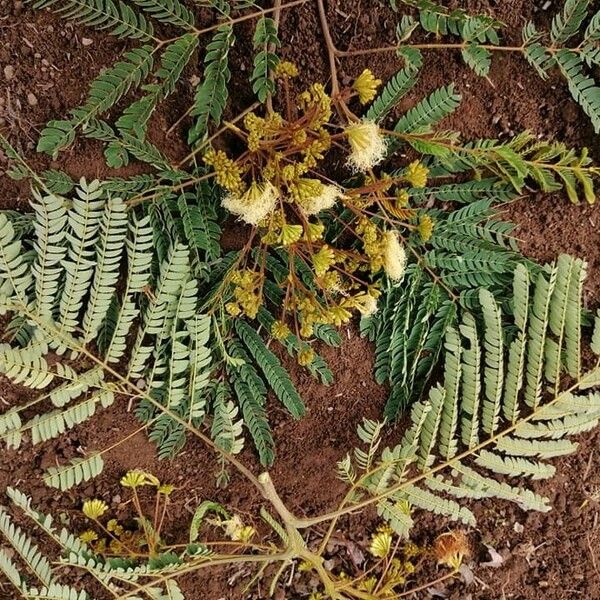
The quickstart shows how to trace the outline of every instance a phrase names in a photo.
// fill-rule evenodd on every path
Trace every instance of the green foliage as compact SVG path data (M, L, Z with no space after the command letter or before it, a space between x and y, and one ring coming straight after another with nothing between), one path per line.
M561 50L556 53L555 59L558 65L569 86L569 90L575 101L579 104L590 119L596 133L600 133L600 89L592 78L586 75L583 71L583 61L578 55L569 50Z
M145 41L153 38L153 26L142 15L135 12L124 2L120 0L29 0L35 9L50 8L65 18L74 21L78 24L92 26L100 30L108 29L112 34L120 38L131 38Z
M481 14L471 15L461 9L449 9L429 0L399 0L404 4L418 9L419 23L424 31L439 36L455 35L461 38L464 43L461 52L464 62L477 74L481 76L488 76L491 64L491 51L484 44L498 45L500 41L498 33L500 29L504 24L487 15ZM397 35L402 53L408 52L412 54L410 45L401 46L407 41L418 26L412 16L404 16L398 26ZM392 6L397 12L398 6L397 0L389 0Z
M273 96L276 90L275 82L273 80L273 71L278 64L280 60L272 49L280 46L280 42L277 34L277 27L274 20L268 17L263 17L257 21L253 42L254 48L257 52L254 59L254 68L251 78L252 87L254 92L260 101L264 103L268 96Z
M241 424L236 417L237 405L227 398L225 386L208 386L213 369L226 369L243 421L252 435L264 465L273 463L273 443L264 408L268 385L295 418L302 416L305 407L283 366L261 338L243 321L237 319L226 348L239 363L228 365L228 354L214 364L213 353L223 353L211 334L211 319L199 312L198 278L204 280L208 263L221 261L220 233L211 185L199 185L196 194L182 194L174 203L164 202L142 217L120 200L107 195L101 183L81 181L68 206L63 197L37 194L33 224L24 227L0 212L0 284L3 311L26 319L32 327L23 346L0 344L0 370L14 381L39 390L59 381L49 396L56 409L39 413L24 423L20 416L21 408L7 412L0 418L0 436L12 447L18 447L29 430L34 444L52 439L93 417L99 407L109 407L120 388L105 378L103 362L113 377L115 365L122 365L120 387L141 397L136 413L148 426L150 439L156 443L160 458L173 457L185 444L186 424L197 428L212 411L215 442L229 452L241 450ZM99 473L103 459L101 455L49 471L45 479L49 485L65 489ZM90 353L95 344L99 365L83 371L71 365L71 358ZM331 373L318 355L309 367L314 375L331 382ZM33 252L23 254L21 236L33 232ZM63 356L55 365L44 358L53 350ZM291 337L288 348L297 354L304 346ZM333 344L339 340L325 328L320 335ZM147 396L131 383L143 378ZM157 245L156 236L160 230L165 235ZM38 405L48 394L32 401Z
M195 123L190 130L188 136L189 143L193 144L201 140L206 136L210 120L217 125L220 124L225 106L228 98L228 90L227 85L231 76L228 64L228 57L229 51L235 40L232 25L223 25L218 28L211 41L207 46L204 61L204 69L203 78L195 95L194 102L191 115L196 117Z
M131 0L137 5L145 11L149 13L152 17L161 22L174 25L180 27L185 30L189 30L194 28L195 20L193 14L178 0Z
M401 133L417 133L422 134L431 132L434 125L438 124L442 119L449 115L457 109L461 100L461 96L455 93L453 84L439 88L408 111L397 123L394 130Z
M426 146L421 143L421 138L408 136L405 140L413 146L435 157L435 161L431 163L431 173L437 177L471 171L480 176L492 175L498 180L511 184L517 193L522 193L530 182L535 183L542 191L549 192L556 191L564 188L570 200L577 204L581 197L591 204L595 203L594 180L600 172L592 163L585 147L580 154L559 142L538 141L530 132L523 132L505 143L495 140L485 139L460 145L445 139L428 138Z
M104 462L100 454L94 454L82 459L72 459L68 465L59 467L52 467L48 468L43 478L46 485L65 491L81 483L89 480L99 475L102 471L104 466Z
M353 462L346 458L340 466L340 473L365 473L345 478L358 488L385 499L379 502L379 511L401 535L406 535L410 519L410 508L403 513L391 512L391 501L400 506L424 509L472 525L475 519L470 510L448 496L460 499L495 497L512 501L527 509L549 511L548 500L530 490L526 483L517 483L517 479L544 479L554 475L554 467L544 461L572 452L578 447L565 438L596 426L600 421L600 394L586 391L597 379L595 372L574 374L574 385L562 393L557 387L550 399L543 392L545 383L555 384L565 365L579 363L581 328L580 324L582 272L586 269L582 261L562 255L557 263L536 274L520 264L515 268L512 304L513 327L505 327L501 306L489 290L481 288L479 292L480 307L477 313L463 310L456 327L447 328L445 339L443 383L430 389L428 399L414 404L411 413L411 424L399 446L384 449L375 465L365 469L364 460ZM379 445L379 432L369 423L370 437L359 431L359 435L369 448ZM503 475L511 476L511 484L498 479Z
M77 129L108 110L133 88L137 87L149 74L153 65L153 54L151 46L144 46L127 52L123 55L127 60L118 62L95 79L91 85L87 101L82 107L76 108L71 111L72 119L65 121L50 121L47 126L42 132L39 140L37 150L55 156L73 143Z
M413 88L417 81L420 73L421 64L416 64L411 64L398 71L386 84L377 98L373 101L366 114L367 118L374 121L382 121L387 115L409 91Z
M556 15L553 20L551 30L551 39L554 45L559 45L563 44L578 33L592 3L591 0L565 0L562 12Z
M430 249L423 253L422 262L409 266L402 280L385 288L377 314L362 320L362 333L375 343L375 378L378 383L389 383L391 391L385 413L388 419L396 418L402 409L417 401L427 387L443 353L444 341L449 329L456 326L457 311L462 307L475 308L479 306L479 287L486 286L508 311L512 277L516 265L527 262L519 252L511 233L514 225L495 219L492 199L475 201L448 213L434 213L436 221Z

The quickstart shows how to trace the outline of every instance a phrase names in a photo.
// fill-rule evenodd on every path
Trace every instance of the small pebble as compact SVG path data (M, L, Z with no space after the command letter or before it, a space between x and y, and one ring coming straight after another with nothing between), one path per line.
M12 65L6 65L3 70L5 79L9 80L13 78L15 73L14 68Z
M93 40L89 38L85 38L85 37L81 39L83 46L89 46L93 44Z
M37 97L32 93L30 91L27 95L27 101L30 106L36 106L38 103Z

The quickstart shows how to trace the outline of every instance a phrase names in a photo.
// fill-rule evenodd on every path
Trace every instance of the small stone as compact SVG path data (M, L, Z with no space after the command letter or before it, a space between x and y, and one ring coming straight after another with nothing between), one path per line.
M15 73L14 68L12 65L6 65L3 70L5 79L9 80L13 78Z
M83 47L84 46L89 46L93 44L93 40L89 38L85 38L85 37L81 39Z
M30 91L27 95L27 101L30 106L36 106L38 103L37 97L32 93Z
M517 522L515 522L513 528L515 532L519 534L524 532L524 527L521 523Z

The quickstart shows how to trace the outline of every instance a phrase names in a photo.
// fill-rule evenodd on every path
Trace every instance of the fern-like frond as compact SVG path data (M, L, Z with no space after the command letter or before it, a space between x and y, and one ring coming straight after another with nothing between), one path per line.
M276 86L273 80L273 72L281 60L273 50L280 46L280 42L278 36L277 26L274 20L269 17L263 17L257 21L253 41L254 48L257 52L254 58L254 68L251 77L252 88L260 102L265 102L266 98L273 95L276 90Z
M14 295L17 301L23 305L28 305L28 292L34 281L28 262L23 255L23 247L21 242L18 238L14 227L11 221L4 213L0 213L0 285L0 312L5 314L9 298ZM7 288L4 284L8 284Z
M72 587L64 584L56 583L52 583L50 586L41 588L31 588L27 591L26 600L89 600L89 596L85 590L81 590L79 591Z
M63 291L61 295L59 309L59 326L67 332L73 332L78 325L78 316L88 291L89 285L93 273L95 250L94 252L95 237L98 228L104 202L102 197L103 192L98 181L92 182L89 186L83 179L77 189L77 195L73 200L67 216L67 224L68 228L66 236L68 248L66 258L63 263L65 271L65 279Z
M456 110L460 104L461 96L456 93L452 84L451 85L439 88L408 111L397 123L394 130L401 133L428 133L432 131L433 126L440 122L444 118Z
M102 471L104 466L104 462L101 454L97 453L82 459L72 459L68 465L48 468L43 478L45 484L51 487L64 491L91 479L99 475Z
M84 341L88 342L95 337L108 311L119 275L119 268L127 231L127 221L126 206L123 201L117 198L111 199L106 202L104 212L100 221L99 232L96 244L96 266L91 283L91 288L86 310L82 320Z
M231 454L238 454L243 448L242 426L242 421L238 419L239 410L232 401L226 399L226 393L224 385L220 384L217 389L213 403L213 422L211 430L211 435L216 445L222 450Z
M188 9L178 0L131 0L138 6L158 21L176 26L186 30L194 29L195 20L192 12Z
M590 119L596 133L600 133L600 89L594 80L583 72L583 64L581 58L574 52L570 50L562 49L556 52L555 58L567 82L570 93Z
M49 585L53 582L52 568L50 562L42 553L39 548L27 534L15 525L8 513L0 506L0 532L11 545L28 568L36 577L42 585Z
M152 230L149 224L149 217L139 219L134 216L129 222L129 233L126 243L128 264L126 289L123 294L123 299L112 320L110 313L106 317L113 322L106 325L110 327L110 340L104 353L106 361L110 363L117 362L124 353L126 348L126 338L136 317L139 313L139 305L135 301L136 295L140 294L149 281L152 258Z
M82 25L86 25L101 30L109 29L110 33L120 38L128 37L133 39L148 40L153 38L153 26L141 15L137 14L124 2L120 0L29 0L35 9L50 8L65 18Z
M580 31L581 26L588 13L591 4L591 0L565 0L562 11L553 18L550 35L552 41L555 46L561 46Z
M36 235L34 246L36 258L31 267L35 282L35 309L38 315L45 319L52 319L57 301L58 292L63 271L62 264L66 251L63 243L67 219L66 204L63 198L56 196L39 194L34 191L35 201L32 205L36 215L34 227Z
M32 444L37 444L58 437L68 430L92 418L96 412L98 405L107 408L114 402L114 395L112 391L108 390L103 390L92 393L87 399L70 406L63 410L47 412L42 415L37 415L23 426L22 430L31 430Z
M375 121L382 121L388 114L398 103L415 85L419 77L421 65L411 65L405 67L399 71L387 82L385 86L369 108L366 114L367 119Z
M169 334L172 326L173 314L182 286L187 280L189 276L189 250L183 244L178 244L171 248L161 267L159 278L156 286L155 297L149 304L143 315L143 325L139 330L131 354L128 377L141 377L145 370L154 346L147 343L146 338L149 334L160 338Z
M281 365L279 359L271 352L257 333L243 320L236 320L234 324L237 333L258 365L275 394L294 418L299 419L305 414L305 407L303 402L285 369Z
M228 96L227 84L231 76L228 64L228 57L229 51L235 40L232 25L222 25L217 30L211 42L207 45L204 66L203 80L199 86L194 99L193 109L191 115L196 117L195 122L188 135L188 142L193 144L204 138L208 130L209 123L211 119L216 125L220 124Z
M240 367L231 368L229 372L233 389L238 403L241 409L245 424L249 431L260 458L261 464L268 466L273 464L275 456L273 439L265 408L266 400L266 390L256 371L247 361L246 363ZM240 346L234 342L229 346L229 352L232 357L246 361L248 357Z
M591 429L600 423L600 393L588 390L600 384L597 368L584 375L579 372L573 376L574 384L562 393L556 386L552 397L545 396L546 383L554 383L568 369L566 356L576 350L581 353L579 338L581 322L582 284L586 265L573 257L561 256L558 262L534 275L522 263L515 268L511 310L505 313L489 290L479 290L479 309L463 313L459 332L450 326L446 332L444 385L431 388L428 400L413 404L409 426L400 445L385 449L367 473L363 468L362 449L354 463L346 458L340 469L345 474L352 473L351 484L378 497L378 512L390 521L390 525L405 534L410 520L410 508L419 508L473 525L473 515L451 496L458 499L493 497L515 502L525 509L549 511L548 500L529 489L523 479L544 479L554 476L555 469L546 460L573 452L578 445L565 438ZM567 314L572 320L571 342L567 342ZM503 326L510 313L514 322L512 327ZM502 480L503 475L511 477L511 484Z
M71 110L72 119L65 121L50 121L41 133L37 148L38 152L43 152L55 156L72 143L77 129L108 110L133 88L138 86L143 80L147 78L153 66L153 52L151 46L142 47L128 51L124 55L125 60L119 61L95 79L91 84L88 97L84 105Z

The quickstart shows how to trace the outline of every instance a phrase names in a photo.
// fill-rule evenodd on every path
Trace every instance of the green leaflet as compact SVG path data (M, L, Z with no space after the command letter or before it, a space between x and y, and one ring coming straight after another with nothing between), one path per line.
M147 22L143 15L138 15L125 2L118 0L28 0L36 9L49 8L60 14L64 18L72 20L81 25L89 25L101 30L107 29L114 35L120 38L126 37L145 41L153 38L153 28L151 23Z
M193 14L178 0L131 0L137 5L157 20L165 23L177 26L185 30L189 30L194 28L195 20Z
M367 119L375 121L382 121L387 115L409 91L413 88L417 81L420 73L421 64L411 64L398 71L386 84L378 96L369 108L366 114Z
M267 382L282 403L294 418L298 419L304 415L305 411L304 404L287 373L277 358L266 346L260 337L248 324L241 320L236 320L234 324L236 331L263 373Z
M103 469L104 463L101 454L93 454L88 457L83 459L72 459L69 465L58 467L50 467L46 472L43 478L46 485L65 491L81 483L89 480L99 475Z
M277 34L277 27L274 20L268 17L262 17L257 21L253 41L254 48L257 52L254 58L254 68L251 77L252 88L260 102L264 102L269 95L272 96L276 90L276 86L273 80L273 72L280 61L279 57L270 49L280 47L280 41Z
M208 131L209 122L213 121L216 125L220 124L222 116L228 97L227 84L231 76L228 64L228 53L234 42L233 28L229 25L222 25L216 32L212 40L206 47L205 63L203 79L195 95L193 107L191 114L197 118L188 135L188 143L194 144L203 139Z

